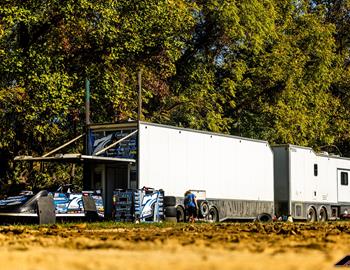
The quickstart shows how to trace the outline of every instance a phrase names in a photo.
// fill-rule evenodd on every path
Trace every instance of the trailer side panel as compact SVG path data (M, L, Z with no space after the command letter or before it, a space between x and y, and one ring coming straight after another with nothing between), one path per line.
M237 203L223 208L232 210L224 215L249 217L258 211L255 207L248 211L248 202L252 202L255 206L257 202L268 202L268 206L262 209L268 209L270 214L274 214L270 207L273 202L273 154L267 142L257 141L236 137L200 132L192 130L162 126L149 123L139 123L139 187L146 186L165 189L166 194L178 197L182 197L185 191L189 189L198 190L206 190L208 198L226 202L233 200L247 206L243 211Z

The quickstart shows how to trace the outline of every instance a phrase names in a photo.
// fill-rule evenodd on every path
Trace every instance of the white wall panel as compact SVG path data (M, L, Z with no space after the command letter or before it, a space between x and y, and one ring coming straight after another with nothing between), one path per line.
M163 126L147 123L141 123L139 131L139 176L140 187L145 186L164 189L167 195L182 196L187 189L201 189L206 190L208 198L218 198L273 201L273 158L271 149L265 142L249 140L237 137L231 137Z

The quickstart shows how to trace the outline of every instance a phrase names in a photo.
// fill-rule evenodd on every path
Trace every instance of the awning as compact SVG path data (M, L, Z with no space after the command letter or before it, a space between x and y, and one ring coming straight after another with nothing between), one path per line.
M34 161L43 162L63 162L78 163L86 161L107 162L113 162L134 163L137 161L134 159L122 158L110 157L106 157L96 156L77 154L58 154L54 156L39 157L27 156L17 156L13 159L16 161L29 161L36 162Z

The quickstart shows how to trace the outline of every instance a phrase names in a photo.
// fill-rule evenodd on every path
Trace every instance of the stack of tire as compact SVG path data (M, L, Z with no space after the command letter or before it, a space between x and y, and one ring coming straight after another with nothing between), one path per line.
M170 222L177 222L177 214L176 201L176 197L172 196L164 196L164 201L163 199L164 207L164 220Z
M184 208L180 205L179 204L176 208L176 197L172 196L164 196L164 220L170 222L185 222L186 220L185 212ZM204 200L199 200L197 201L198 207L198 218L203 219L207 219L212 221L215 222L219 221L218 216L218 212L216 208L217 207L209 207L209 205L208 201Z

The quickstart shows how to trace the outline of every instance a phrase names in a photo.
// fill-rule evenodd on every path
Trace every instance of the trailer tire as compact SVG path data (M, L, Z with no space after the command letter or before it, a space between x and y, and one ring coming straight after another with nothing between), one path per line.
M200 218L204 218L208 216L209 212L209 206L207 201L203 200L199 200L197 201L198 209L198 215Z
M167 219L169 217L173 217L177 218L177 208L173 206L167 206L169 207L165 207L164 214Z
M211 207L209 210L208 220L212 222L219 222L219 216L218 211L216 207Z
M178 206L176 207L177 213L177 222L185 222L185 211L183 207L182 206Z
M319 221L324 222L328 220L328 218L327 211L325 207L321 207L319 211Z
M264 213L262 213L258 215L256 220L259 222L268 223L266 222L271 222L272 220L272 218L270 214Z
M171 222L176 223L177 222L177 218L175 217L165 217L165 221L167 222Z
M172 196L164 196L163 202L165 207L171 206L175 206L176 204L176 197Z
M317 216L315 208L311 206L311 208L310 206L307 212L307 222L316 222L317 220Z

